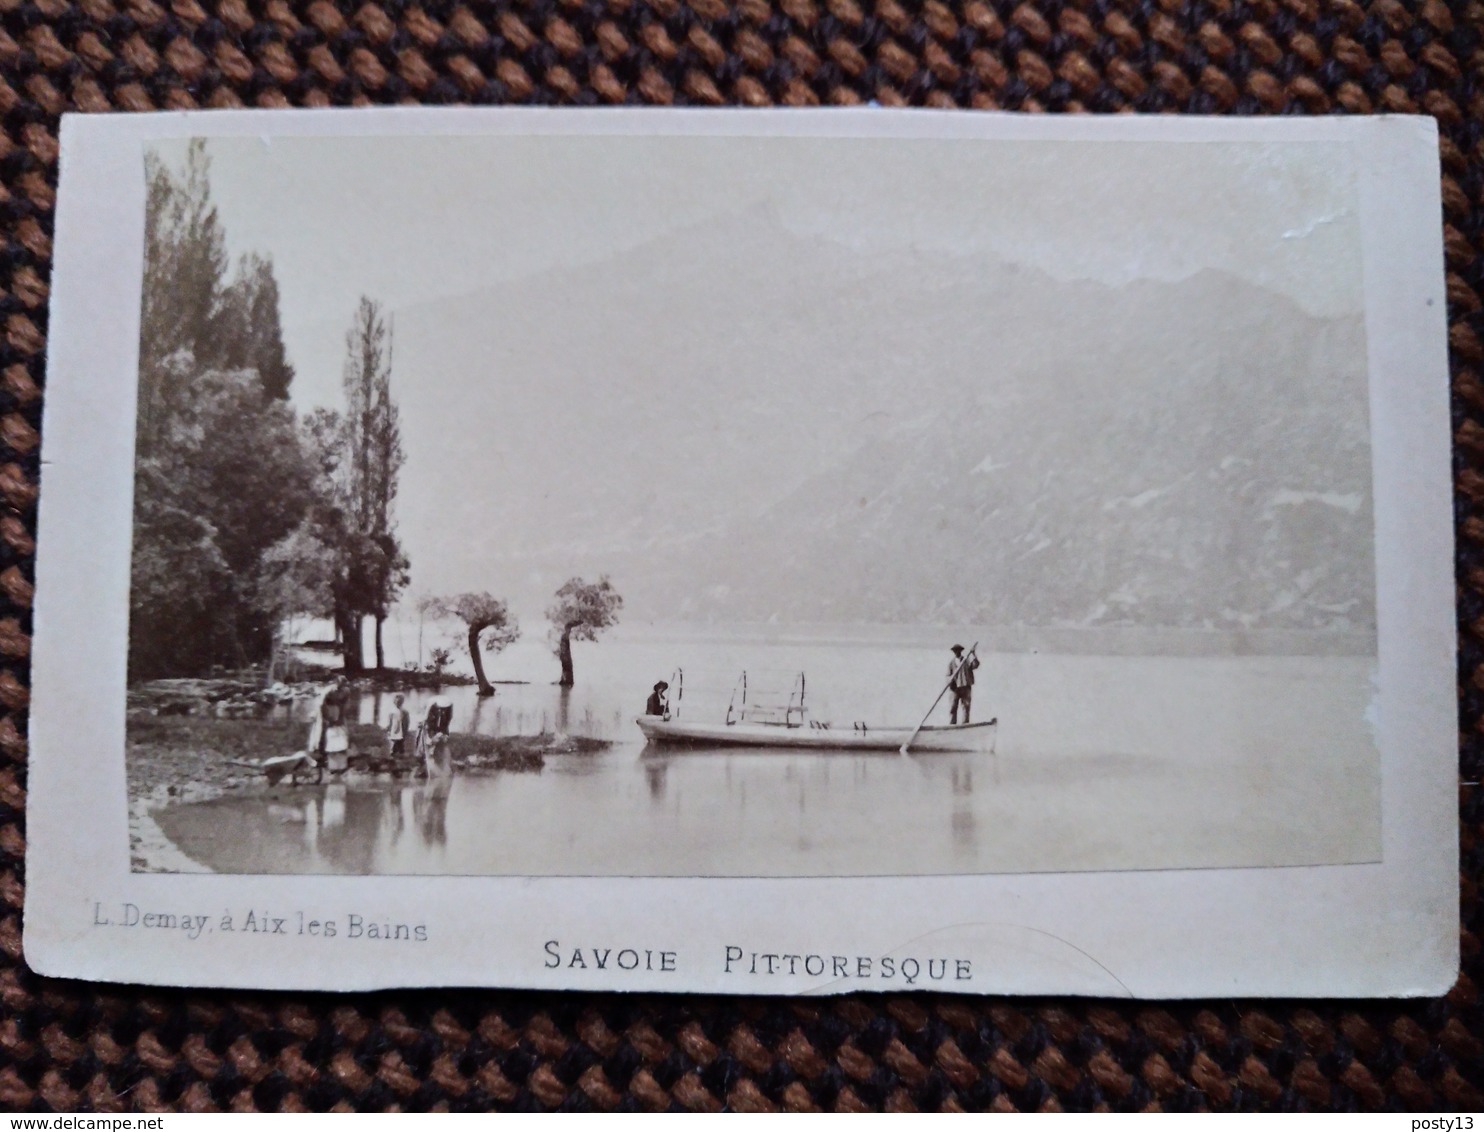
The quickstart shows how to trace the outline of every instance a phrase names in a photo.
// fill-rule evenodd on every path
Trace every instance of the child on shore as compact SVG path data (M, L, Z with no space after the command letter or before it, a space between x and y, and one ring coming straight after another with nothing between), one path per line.
M386 726L386 736L389 746L389 758L394 766L401 766L406 759L406 741L410 728L410 715L404 706L405 696L399 692L393 698L393 706L387 717Z

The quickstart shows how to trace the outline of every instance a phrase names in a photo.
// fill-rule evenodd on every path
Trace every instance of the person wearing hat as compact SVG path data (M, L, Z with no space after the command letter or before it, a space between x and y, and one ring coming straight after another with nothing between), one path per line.
M417 737L417 747L423 761L422 774L429 778L446 777L452 773L452 764L448 746L453 710L452 701L445 696L439 695L432 699Z
M349 689L347 679L342 675L337 675L319 701L311 727L307 746L310 757L317 770L316 783L322 781L326 768L336 774L343 772L348 764L348 745L347 714L349 702Z
M669 714L667 699L665 695L669 686L666 681L660 681L655 684L646 704L645 715L660 716L667 719Z
M974 679L974 671L980 664L973 652L965 656L963 646L956 644L951 648L954 655L948 667L949 688L953 696L950 714L950 724L957 724L959 709L962 705L964 725L970 723L970 709Z

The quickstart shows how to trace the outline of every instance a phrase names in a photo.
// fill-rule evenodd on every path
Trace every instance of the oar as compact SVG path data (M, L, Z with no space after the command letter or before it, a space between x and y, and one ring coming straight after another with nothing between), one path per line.
M977 640L964 655L933 703L929 710L900 749L900 754L907 755L911 745L926 724L928 720L963 668L974 655L977 645Z

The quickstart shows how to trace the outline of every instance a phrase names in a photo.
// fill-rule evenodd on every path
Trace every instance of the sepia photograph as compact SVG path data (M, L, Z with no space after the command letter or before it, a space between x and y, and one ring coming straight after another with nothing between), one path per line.
M1381 859L1381 772L1374 732L1377 614L1365 310L1355 150L1339 143L992 141L761 137L197 137L147 142L128 637L127 773L131 867L138 872L808 877L1333 865Z
M938 991L1152 998L1441 994L1458 974L1457 686L1449 399L1436 125L1427 117L1272 121L901 112L386 109L69 116L62 133L48 347L27 774L25 957L43 975L160 985L356 990L429 985L760 995Z

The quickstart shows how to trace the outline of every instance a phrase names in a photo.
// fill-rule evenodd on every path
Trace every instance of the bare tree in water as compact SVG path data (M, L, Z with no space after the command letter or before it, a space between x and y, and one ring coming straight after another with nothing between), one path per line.
M579 577L572 578L556 592L556 602L545 612L556 638L555 650L562 667L560 684L563 688L574 686L574 677L571 644L573 640L595 641L599 633L617 623L623 600L611 583L607 575L602 575L597 583L588 583Z
M460 593L452 597L432 600L427 605L428 612L435 611L459 618L467 626L467 643L478 687L478 695L482 697L492 696L494 691L485 674L480 654L481 649L497 654L520 637L520 630L516 618L510 614L506 603L487 593Z

